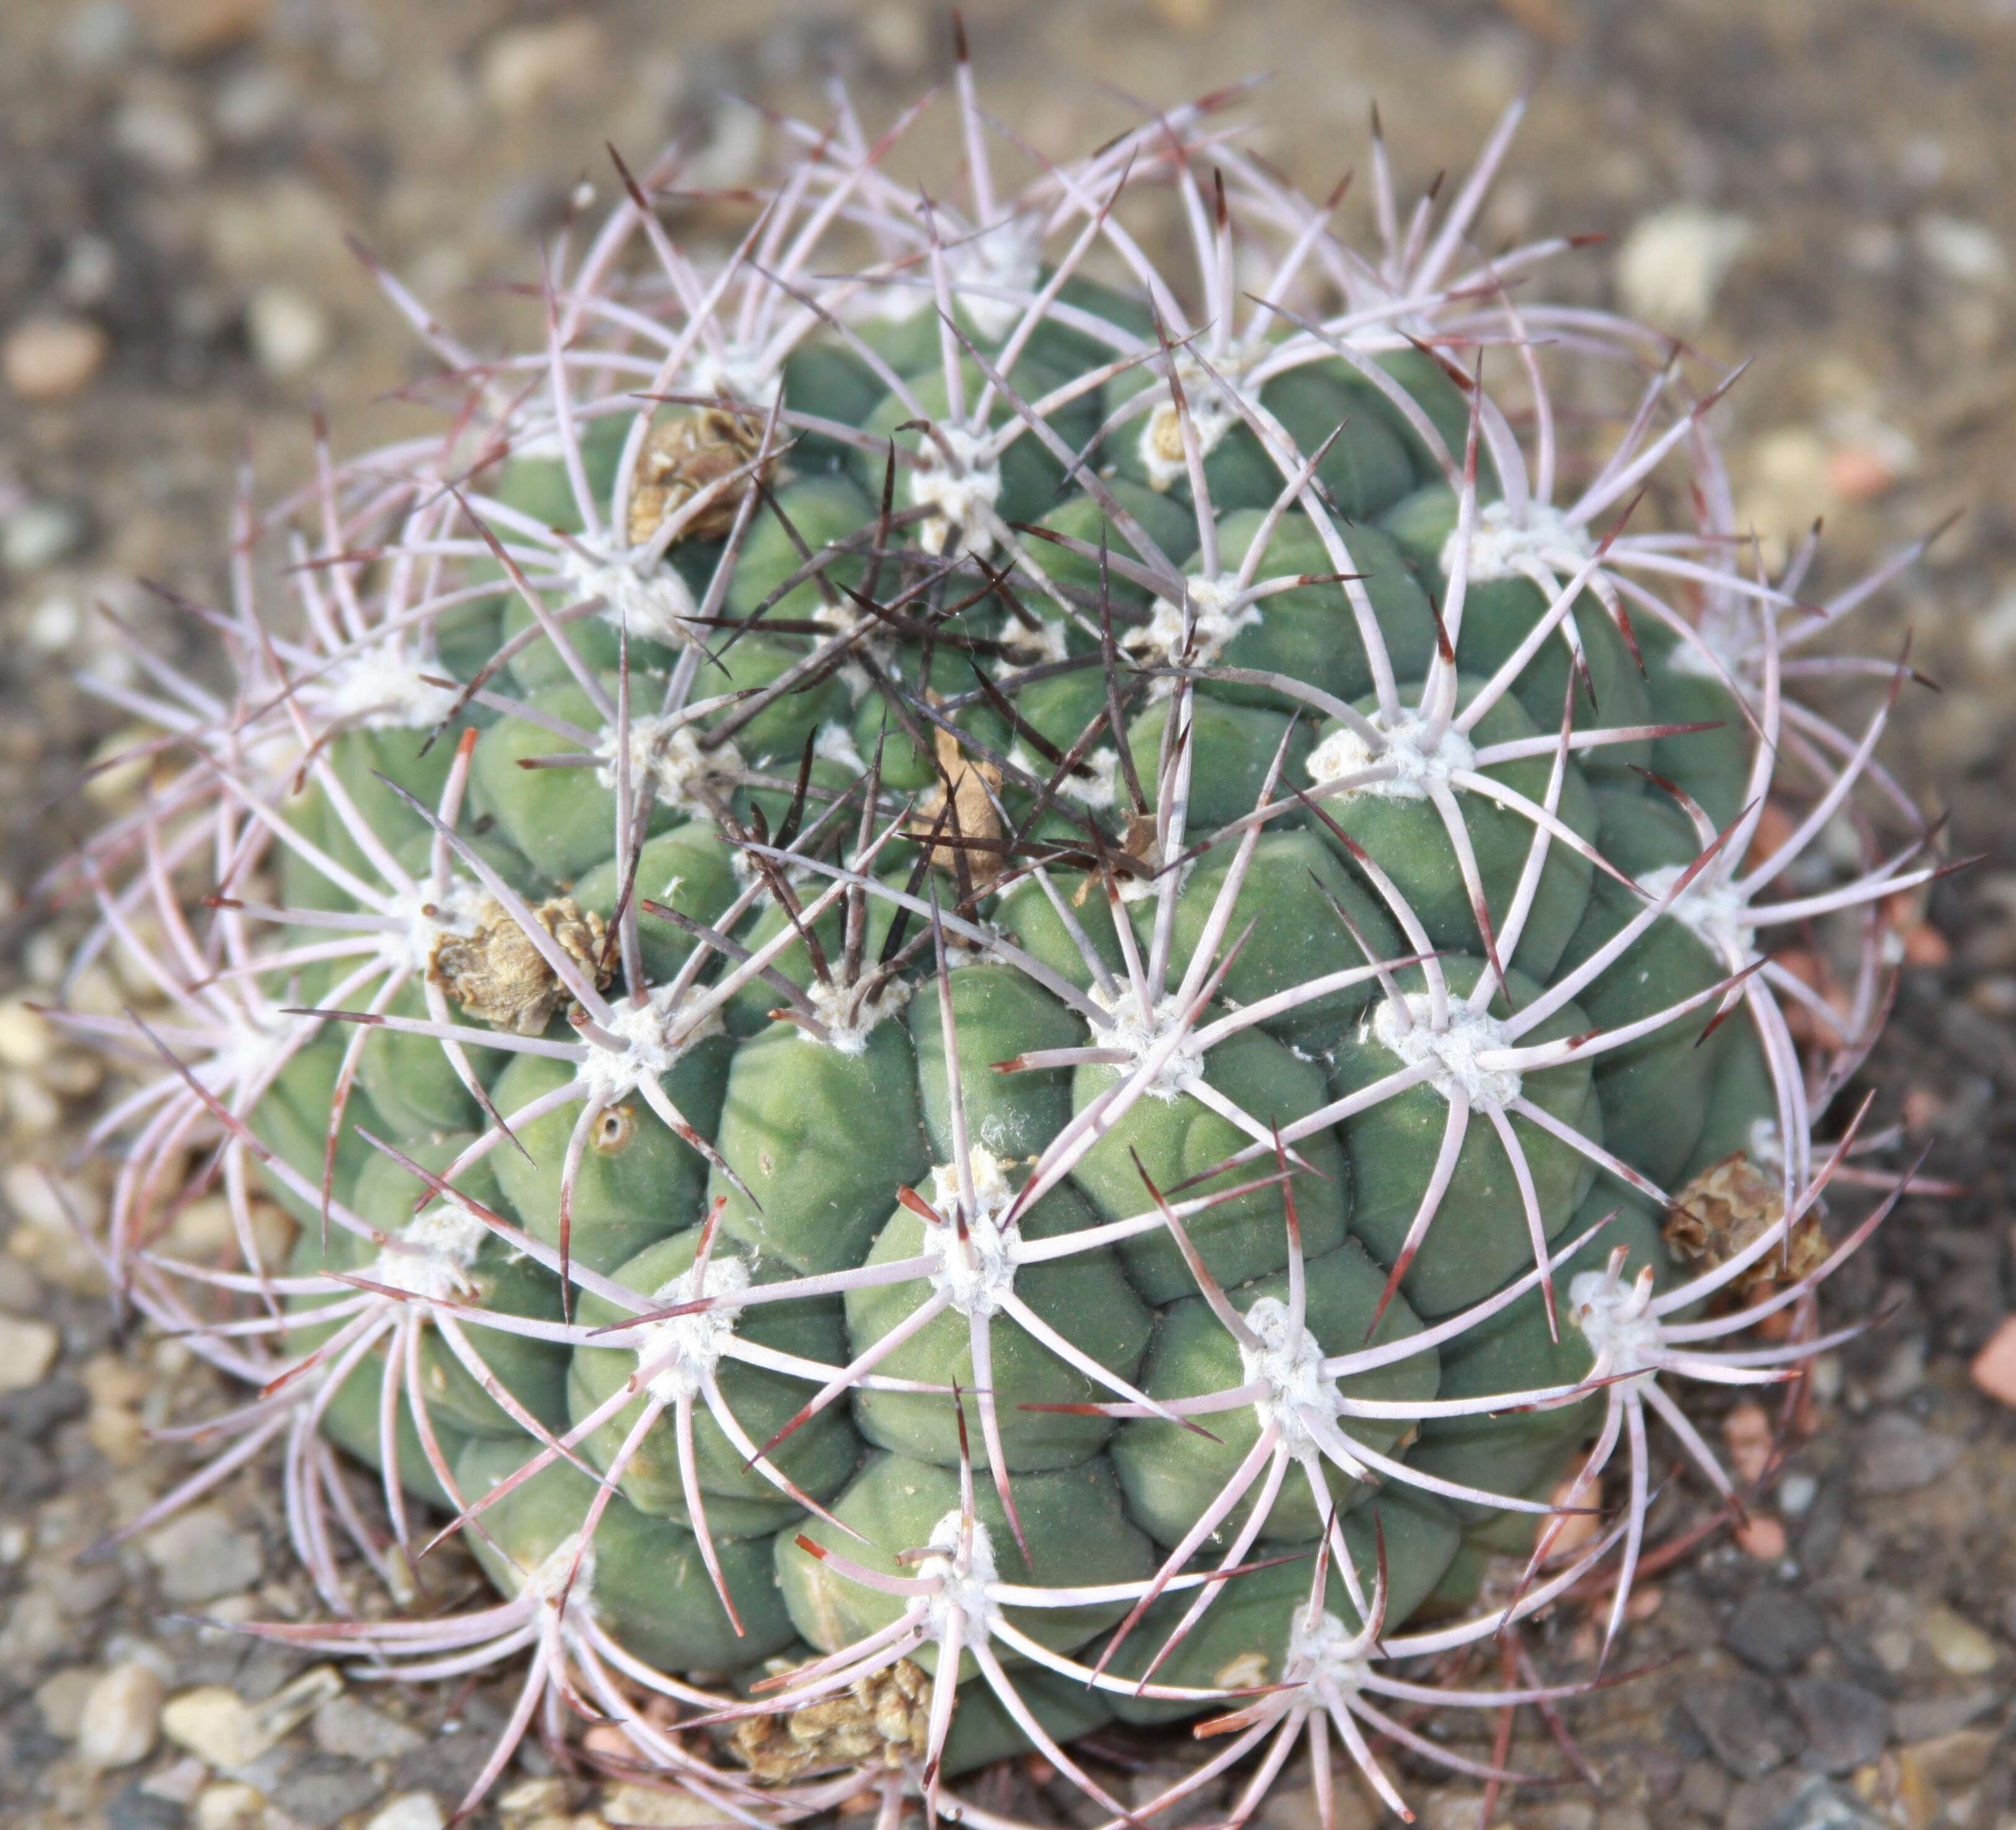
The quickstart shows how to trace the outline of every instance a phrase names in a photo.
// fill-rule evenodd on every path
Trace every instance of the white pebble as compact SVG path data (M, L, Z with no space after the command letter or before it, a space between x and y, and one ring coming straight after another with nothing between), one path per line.
M1751 240L1751 226L1738 217L1690 204L1677 204L1642 218L1628 234L1617 255L1615 277L1626 312L1658 327L1684 333L1706 322L1723 279Z
M74 509L57 502L29 503L8 516L0 531L0 554L9 569L18 574L41 571L59 562L75 549L85 532L83 519Z
M209 147L200 124L181 107L164 100L139 99L128 103L115 117L113 125L113 142L120 152L165 177L185 178L197 174L207 161Z
M422 1792L401 1794L388 1801L365 1823L365 1830L442 1830L445 1821L441 1807L431 1794Z
M1946 277L1964 283L1990 286L2000 285L2008 278L2010 265L2006 249L1994 232L1982 223L1935 211L1920 217L1913 225L1913 236L1921 254Z
M45 1064L53 1050L53 1039L48 1019L18 999L0 1003L0 1061L14 1068L35 1068Z
M47 1322L28 1318L0 1317L0 1392L23 1389L39 1383L54 1364L61 1341L56 1328Z
M87 1765L101 1770L113 1770L135 1763L150 1753L157 1738L165 1688L159 1674L149 1665L134 1661L116 1666L99 1679L85 1699L78 1741L80 1755Z
M254 355L264 373L278 380L295 376L311 367L327 350L332 333L329 315L312 300L290 286L275 284L261 287L248 301L246 315L247 330Z

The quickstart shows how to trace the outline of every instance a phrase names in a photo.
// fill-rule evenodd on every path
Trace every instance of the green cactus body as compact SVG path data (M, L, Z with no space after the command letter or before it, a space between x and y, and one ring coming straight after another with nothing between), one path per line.
M1527 1554L1553 1486L1628 1381L1593 1379L1676 1317L1629 1308L1679 1288L1661 1209L1705 1168L1784 1148L1772 1061L1747 1020L1708 1030L1755 931L1676 782L1719 830L1749 798L1755 708L1664 625L1625 626L1586 528L1526 493L1489 438L1467 484L1473 398L1403 326L1337 355L1331 332L1168 330L1163 308L1075 276L1018 337L1028 274L927 309L930 263L899 258L869 287L701 353L724 433L678 387L601 396L579 420L552 411L477 480L405 714L344 724L271 805L283 963L259 983L278 1009L229 1061L283 1060L244 1108L269 1191L304 1227L286 1305L301 1348L339 1356L315 1425L431 1505L478 1511L469 1543L498 1589L563 1649L617 1645L683 1684L732 1672L752 1711L813 1703L908 1660L931 1679L902 1709L933 1712L932 1781L1027 1745L1045 1739L1230 1709L1332 1657L1354 1673L1413 1617L1467 1605L1494 1556ZM654 546L646 483L691 531ZM1586 559L1588 577L1557 627L1539 622ZM384 1397L409 1372L427 1427ZM460 705L430 669L483 687Z

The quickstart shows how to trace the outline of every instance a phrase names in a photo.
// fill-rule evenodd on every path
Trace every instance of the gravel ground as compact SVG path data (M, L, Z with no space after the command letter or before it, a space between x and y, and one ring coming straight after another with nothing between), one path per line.
M2016 1290L2016 7L2008 0L1499 0L969 2L965 12L990 103L1046 146L1075 149L1129 118L1115 91L1165 102L1271 66L1261 146L1316 191L1363 153L1367 103L1379 99L1406 178L1460 164L1513 93L1545 74L1488 236L1547 225L1611 237L1554 276L1557 287L1651 313L1716 359L1758 358L1721 410L1746 512L1769 542L1827 517L1823 585L1963 508L1927 560L1863 621L1865 645L1901 644L1945 691L1910 695L1891 758L1983 862L1936 892L1878 1068L1879 1112L1926 1142L1961 1198L1911 1201L1833 1292L1839 1317L1891 1308L1889 1324L1827 1360L1813 1393L1817 1431L1748 1527L1658 1578L1629 1654L1658 1673L1581 1702L1570 1723L1593 1779L1507 1793L1494 1821L1565 1830L2016 1825L2016 1412L1969 1378ZM835 64L877 120L941 71L943 22L922 5L627 0L567 9L488 0L13 0L0 23L0 801L7 822L0 928L0 1819L23 1830L438 1827L499 1709L491 1695L383 1695L232 1635L229 1623L306 1608L278 1531L273 1480L256 1469L175 1523L95 1563L76 1554L164 1489L184 1464L148 1432L215 1401L174 1342L120 1339L65 1214L103 1205L106 1168L71 1160L100 1076L24 1007L54 981L74 921L31 905L26 885L131 780L73 784L119 721L73 686L73 668L119 651L96 607L204 665L145 580L200 598L214 592L233 474L243 461L269 486L298 477L315 401L351 447L410 423L387 392L419 369L343 240L354 231L477 340L523 319L524 301L501 289L584 175L607 189L603 140L638 153L677 135L718 186L751 175L758 142L734 93L812 113ZM531 1749L477 1822L553 1830L671 1821L660 1801L559 1776ZM1567 1670L1591 1641L1586 1611L1564 1607L1532 1640L1540 1666ZM1415 1785L1431 1826L1475 1825L1473 1794ZM1520 1720L1514 1763L1564 1770L1543 1724ZM1268 1810L1272 1830L1311 1830L1310 1795L1287 1789ZM1699 1505L1676 1482L1661 1522L1683 1529Z

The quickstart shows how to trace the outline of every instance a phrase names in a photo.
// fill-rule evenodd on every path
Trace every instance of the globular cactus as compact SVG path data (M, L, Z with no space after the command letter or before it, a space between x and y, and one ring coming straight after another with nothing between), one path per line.
M1483 1641L1593 1577L1612 1551L1607 1633L1621 1624L1647 1518L1648 1414L1734 1499L1679 1395L1687 1380L1770 1383L1814 1352L1812 1290L1888 1208L1830 1247L1817 1213L1855 1138L1815 1133L1875 1035L1889 965L1879 911L1941 868L1871 755L1905 670L1853 736L1792 701L1789 656L1896 569L1817 605L1741 541L1708 417L1673 351L1603 314L1514 300L1553 241L1484 258L1469 240L1511 122L1449 204L1402 214L1377 157L1377 247L1361 252L1219 128L1215 97L1002 195L963 58L963 170L913 196L845 109L796 146L730 258L697 265L661 220L676 161L644 171L580 254L552 250L541 348L480 358L385 282L443 362L444 429L347 464L236 533L228 700L156 667L165 771L75 868L168 1007L78 1025L135 1042L151 1067L101 1128L126 1151L106 1250L121 1295L257 1390L169 1508L279 1441L291 1531L335 1621L266 1630L425 1678L531 1661L484 1789L535 1718L557 1736L568 1704L620 1726L636 1760L744 1822L797 1817L869 1785L956 1813L958 1774L1032 1746L1115 1817L1145 1818L1216 1783L1243 1822L1306 1731L1326 1801L1330 1735L1399 1810L1369 1737L1473 1771L1393 1710L1558 1694L1435 1689L1407 1661ZM502 1597L465 1616L359 1619L344 1543L409 1593L402 1556L456 1530ZM1223 1735L1161 1800L1123 1803L1071 1744L1113 1718ZM237 1216L238 1263L178 1263L157 1243L187 1152ZM1774 934L1834 927L1859 976L1831 1003L1770 955ZM1153 265L1123 206L1172 192L1197 254L1193 283ZM1620 410L1606 443L1563 439L1552 402L1563 376ZM299 1225L289 1263L261 1262L253 1209L264 1191ZM252 584L261 544L284 560L298 616L269 618ZM1647 532L1645 492L1676 483L1695 524ZM329 1445L376 1467L389 1545Z

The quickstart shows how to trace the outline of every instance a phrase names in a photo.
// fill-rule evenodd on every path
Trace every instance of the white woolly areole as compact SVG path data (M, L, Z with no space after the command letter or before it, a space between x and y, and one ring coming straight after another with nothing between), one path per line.
M1207 457L1241 416L1229 389L1242 378L1246 363L1229 352L1215 364L1224 382L1208 373L1187 350L1174 357L1174 372L1183 392L1200 457ZM1139 453L1149 483L1157 492L1165 492L1188 474L1180 415L1173 398L1161 402L1148 414L1140 437Z
M1304 1414L1310 1410L1325 1418L1336 1415L1334 1382L1323 1371L1321 1347L1309 1329L1295 1325L1287 1305L1276 1298L1262 1296L1245 1312L1246 1324L1259 1338L1259 1346L1240 1345L1244 1383L1264 1382L1267 1391L1251 1407L1263 1429L1271 1425L1280 1429L1283 1444L1291 1456L1314 1452L1318 1446Z
M961 286L985 286L1020 294L1034 294L1042 278L1040 249L1036 241L1015 224L1010 222L974 236L952 251L956 291ZM987 296L971 291L959 291L959 302L985 339L999 340L1006 337L1025 315L1027 305L1021 300Z
M1136 1071L1178 1028L1181 1007L1175 996L1165 997L1154 1007L1152 1018L1144 1018L1140 1000L1129 985L1118 983L1110 994L1095 984L1088 995L1113 1018L1112 1025L1099 1037L1100 1046L1125 1050L1133 1059L1121 1072L1125 1075ZM1201 1072L1204 1051L1194 1045L1193 1033L1186 1033L1175 1044L1144 1091L1165 1102L1173 1101Z
M448 1201L436 1201L395 1236L398 1244L382 1248L364 1275L368 1281L401 1291L423 1302L455 1300L469 1296L472 1288L468 1274L488 1232L483 1223L463 1209Z
M869 1037L879 1023L906 1004L913 988L893 975L884 978L872 997L862 997L859 986L828 983L816 978L805 989L815 1014L829 1032L823 1039L801 1027L798 1039L816 1045L831 1046L845 1055L859 1056L865 1052Z
M1094 811L1111 808L1117 800L1119 766L1118 753L1111 746L1103 746L1078 758L1079 768L1085 773L1066 773L1058 789L1059 795ZM1055 772L1053 766L1034 756L1019 743L1009 753L1011 764L1041 780L1047 781Z
M1625 1282L1604 1269L1580 1273L1569 1283L1569 1317L1586 1336L1593 1352L1607 1360L1611 1374L1629 1376L1635 1382L1656 1371L1664 1343L1659 1317L1649 1308L1653 1292L1651 1281Z
M1432 1021L1433 1004L1427 993L1405 993L1405 1007L1412 1024L1404 1023L1393 999L1382 1000L1372 1014L1371 1028L1377 1040L1409 1068L1429 1064L1428 1083L1453 1104L1460 1098L1473 1108L1488 1104L1504 1106L1519 1097L1523 1081L1517 1070L1485 1068L1478 1059L1481 1054L1512 1046L1502 1023L1486 1013L1473 1010L1462 1000L1449 1000L1444 1025L1438 1029Z
M1511 578L1529 578L1533 569L1573 575L1595 549L1584 528L1569 521L1561 509L1529 500L1522 518L1516 520L1510 505L1500 499L1481 505L1477 512L1469 542L1467 578L1479 583ZM1445 577L1453 577L1460 554L1459 528L1453 528L1443 546L1439 561Z
M944 246L940 251L958 308L987 341L1003 339L1027 312L1027 301L985 296L967 289L983 286L1033 296L1042 279L1041 244L1017 222L1007 222ZM865 296L864 317L894 323L907 322L938 307L934 286L920 280L897 282L875 288Z
M714 1299L715 1306L648 1324L635 1331L637 1368L658 1367L645 1379L646 1387L655 1400L668 1405L702 1392L734 1332L743 1303L739 1300L753 1282L750 1266L740 1257L730 1255L711 1257L697 1278L693 1267L664 1284L651 1294L653 1303L667 1306Z
M1363 1641L1337 1615L1325 1611L1312 1626L1303 1608L1297 1608L1291 1623L1288 1649L1289 1669L1325 1681L1345 1694L1354 1694L1363 1688L1369 1670L1368 1662L1357 1654Z
M425 974L442 936L451 934L466 937L473 933L475 910L488 898L488 892L477 883L452 876L445 888L437 895L426 878L394 899L388 913L404 924L400 931L385 934L380 953L389 966L409 967Z
M664 564L646 577L625 559L603 557L569 549L563 563L567 583L577 600L597 596L603 600L599 615L607 622L628 629L633 637L648 638L671 646L684 639L697 607L688 586L676 571Z
M1703 872L1681 892L1666 912L1687 928L1723 961L1746 963L1755 957L1752 946L1754 933L1747 901L1737 884ZM1640 888L1654 901L1665 899L1689 866L1667 866L1648 872L1639 880Z
M632 792L648 779L654 781L656 801L695 814L711 812L697 786L718 773L739 770L742 760L733 744L724 742L709 751L700 747L698 730L690 720L676 714L632 715L628 722L628 766ZM605 726L595 754L601 762L595 774L600 786L614 791L617 783L616 730Z
M1157 664L1185 659L1198 666L1211 665L1240 631L1262 622L1263 612L1257 601L1239 604L1240 585L1235 573L1186 578L1183 605L1159 596L1152 605L1149 625L1128 631L1121 644L1130 651ZM1173 681L1157 682L1157 692L1164 697L1174 689Z
M866 773L867 765L847 726L837 721L830 721L818 726L814 740L814 756L836 762L857 775Z
M449 716L459 696L458 689L423 676L440 672L437 663L431 668L407 652L402 645L387 639L340 657L304 689L304 696L329 720L369 730L430 728Z
M927 1542L928 1554L919 1561L916 1572L920 1579L938 1585L929 1602L929 1629L931 1637L942 1638L949 1625L954 1608L965 1617L964 1637L969 1641L994 1617L995 1605L988 1591L997 1579L998 1567L988 1529L976 1518L969 1526L956 1508L945 1514L934 1527Z
M603 1027L621 1046L612 1049L585 1037L589 1055L576 1068L575 1083L592 1101L605 1104L622 1099L647 1079L657 1079L668 1072L692 1045L721 1027L718 1010L697 1021L686 1008L686 999L668 985L653 989L640 1004L625 1000L617 1004Z
M524 1576L519 1591L547 1607L559 1606L564 1595L567 1614L590 1610L596 1554L592 1545L584 1548L578 1531L567 1536Z
M923 467L907 471L909 503L934 510L916 529L920 544L928 553L941 556L957 529L956 557L985 556L994 546L994 535L985 523L999 495L1003 480L998 460L983 462L985 441L960 428L948 424L920 438L918 454Z
M1003 1309L1004 1296L1012 1290L1024 1244L1018 1226L1003 1219L1016 1193L1001 1159L983 1147L972 1146L968 1151L968 1167L974 1188L975 1209L967 1215L966 1238L959 1238L956 1227L947 1227L938 1266L931 1275L934 1288L948 1295L954 1309L960 1314L990 1317ZM962 1201L957 1165L936 1165L932 1171L932 1205L940 1213L949 1216Z
M1391 769L1391 775L1355 786L1349 793L1390 799L1425 799L1435 787L1446 786L1455 773L1474 768L1477 752L1467 737L1445 722L1437 733L1431 720L1416 708L1404 708L1390 725L1382 714L1373 714L1367 721L1384 742L1377 748L1354 726L1342 724L1312 750L1306 764L1312 781L1320 786L1383 766Z
M781 374L759 350L733 346L722 353L705 350L694 355L683 391L698 394L710 394L739 404L768 408L774 403L782 387Z

